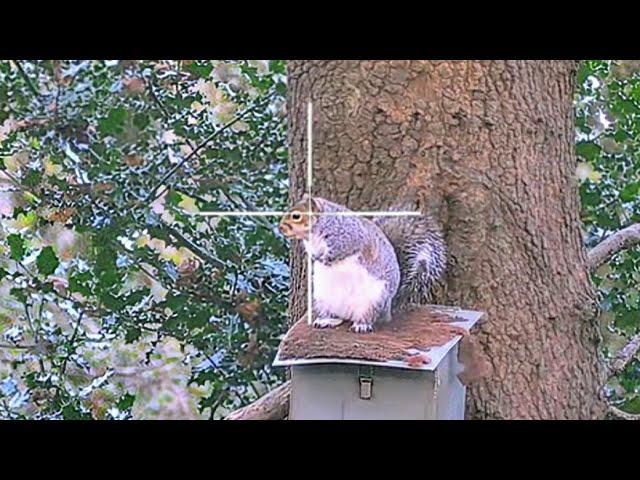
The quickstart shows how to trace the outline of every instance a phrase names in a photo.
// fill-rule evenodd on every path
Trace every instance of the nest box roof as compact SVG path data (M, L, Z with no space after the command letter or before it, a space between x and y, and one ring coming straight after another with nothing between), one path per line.
M306 317L297 322L287 333L280 345L274 365L281 366L339 363L380 366L409 369L434 370L446 355L480 318L484 313L436 305L426 305L405 313L393 319L390 323L379 326L373 333L363 334L350 332L348 321L333 329L316 329L308 325Z

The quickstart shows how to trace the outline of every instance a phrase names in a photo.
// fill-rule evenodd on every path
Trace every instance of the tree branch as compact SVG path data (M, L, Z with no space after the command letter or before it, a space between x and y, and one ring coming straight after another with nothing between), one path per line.
M619 251L640 243L640 223L637 223L616 232L598 244L588 252L588 266L593 270L603 264L613 255Z
M640 349L640 333L631 339L623 348L619 350L615 357L611 360L609 367L609 376L615 375L623 371L628 364L632 361Z
M170 225L165 225L165 227L170 234L180 242L180 243L202 259L202 260L207 262L213 266L219 268L223 268L227 265L217 258L200 248L195 244L186 238L181 232L174 228Z
M73 351L71 348L73 347L79 330L80 325L85 314L85 310L82 310L79 315L76 321L75 326L71 338L69 342L69 346L71 347L67 353L66 357L64 359L60 370L63 375L65 372L67 363L71 356Z
M282 420L288 415L290 391L291 387L289 380L283 384L252 403L227 415L224 419L227 420Z
M166 119L170 118L170 114L155 92L154 89L153 79L150 79L149 86L148 90L152 99L157 105L160 109L165 119Z
M152 201L160 197L169 187L162 185L166 182L193 157L198 154L200 150L207 146L210 142L223 132L231 127L247 115L258 108L266 105L271 98L270 96L269 96L240 113L227 123L210 134L187 155L177 164L166 173L159 182L157 182L156 186L150 190L150 194L147 199L147 201ZM158 192L156 192L159 187L163 188Z
M640 420L640 414L633 414L625 412L613 406L610 406L608 412L609 416L622 420Z
M25 350L34 349L38 346L34 344L26 345L12 344L4 343L0 343L0 349L20 349Z
M39 97L40 93L26 72L21 64L21 62L16 60L15 63L18 69L21 76L22 76L26 83L28 87L33 93L36 97Z

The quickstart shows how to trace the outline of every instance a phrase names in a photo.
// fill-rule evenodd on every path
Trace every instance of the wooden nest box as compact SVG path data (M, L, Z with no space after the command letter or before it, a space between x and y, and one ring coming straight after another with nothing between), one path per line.
M334 329L316 329L308 325L306 318L301 319L288 331L279 348L274 365L291 367L291 390L289 419L464 419L466 389L458 377L463 368L458 359L459 343L484 313L434 305L428 305L406 313L368 334L359 334L349 331L347 322Z

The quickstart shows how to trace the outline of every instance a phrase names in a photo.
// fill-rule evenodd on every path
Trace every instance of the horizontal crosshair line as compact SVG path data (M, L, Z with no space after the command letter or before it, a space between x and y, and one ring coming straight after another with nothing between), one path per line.
M268 211L245 212L207 211L202 212L187 212L191 215L208 216L285 216L290 212Z
M419 216L423 214L417 210L417 212L411 211L395 211L391 212L377 211L349 211L347 212L326 212L312 213L311 216Z
M423 214L421 212L405 211L384 212L383 211L351 211L347 212L295 212L302 215L315 216L419 216ZM231 217L240 216L285 216L290 214L292 212L267 211L245 212L227 212L205 211L203 212L187 212L191 215L208 216L227 216Z

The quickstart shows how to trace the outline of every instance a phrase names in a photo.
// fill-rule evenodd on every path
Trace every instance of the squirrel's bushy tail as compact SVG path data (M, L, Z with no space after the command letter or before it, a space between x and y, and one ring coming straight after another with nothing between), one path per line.
M424 304L431 300L433 290L444 273L446 266L446 257L445 244L441 230L434 218L426 214L419 216L387 217L379 217L374 221L383 231L392 244L396 253L400 267L401 277L399 289L391 309L395 310L417 304Z

